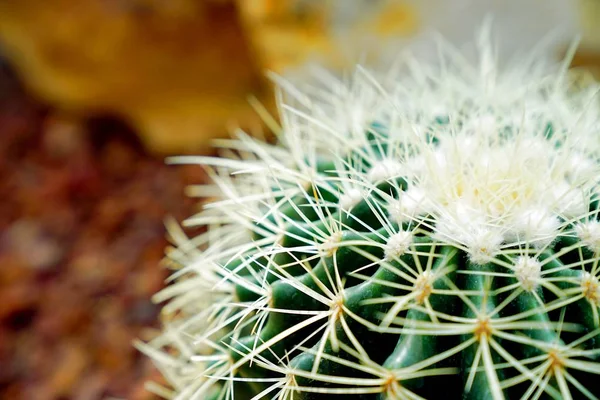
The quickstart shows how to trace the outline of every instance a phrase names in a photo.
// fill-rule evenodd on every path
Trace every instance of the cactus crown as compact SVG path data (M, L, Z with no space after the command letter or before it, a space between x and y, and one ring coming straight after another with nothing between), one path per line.
M139 347L153 358L173 389L151 386L156 393L175 399L418 399L435 397L441 388L451 398L498 399L507 398L599 398L600 388L590 383L600 371L599 275L600 227L597 208L600 173L600 110L596 100L597 86L573 90L564 64L556 68L541 61L537 52L499 70L486 29L479 39L479 61L473 65L446 44L439 47L440 58L436 64L424 64L409 57L386 76L377 76L359 67L349 83L319 74L321 85L300 90L283 83L279 94L282 128L273 124L279 142L272 146L241 133L236 140L219 141L224 157L179 157L174 162L204 164L214 184L191 189L199 196L219 196L185 224L208 229L192 239L170 223L171 248L167 256L175 270L172 284L154 298L166 303L163 335Z

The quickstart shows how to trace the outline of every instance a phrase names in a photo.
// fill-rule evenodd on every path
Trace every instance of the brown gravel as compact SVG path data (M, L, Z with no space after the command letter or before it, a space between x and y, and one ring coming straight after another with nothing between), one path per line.
M153 399L142 387L147 378L159 379L150 362L131 346L132 340L144 335L146 329L157 326L158 307L151 304L149 299L163 284L166 272L159 265L165 246L163 220L167 214L180 219L193 213L193 202L184 198L184 185L204 179L199 168L166 167L161 157L152 157L145 153L131 131L117 122L104 119L81 124L59 115L27 98L4 67L0 70L0 399L69 399L88 400L110 398Z

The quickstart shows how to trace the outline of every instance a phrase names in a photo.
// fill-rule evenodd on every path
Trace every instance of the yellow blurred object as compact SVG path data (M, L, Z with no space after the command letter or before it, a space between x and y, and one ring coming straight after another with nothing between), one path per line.
M120 115L137 128L148 147L159 152L176 152L205 149L208 137L225 133L227 122L235 122L245 127L259 123L258 118L248 104L247 95L252 94L260 96L266 92L261 70L254 58L239 22L239 18L234 0L0 0L0 41L6 53L27 85L34 93L62 109L82 115L108 113Z
M384 40L388 38L407 37L416 32L419 20L415 7L407 0L387 0L371 1L349 0L237 0L243 17L255 47L265 66L270 70L282 72L289 67L299 66L307 61L318 60L321 64L338 70L347 65L347 49L364 50L354 45L366 37L374 37Z
M579 0L579 11L582 30L582 40L577 52L573 60L573 66L584 67L592 73L595 77L600 77L600 0Z
M579 0L581 24L583 33L582 45L589 47L593 47L598 50L600 50L600 0Z
M387 5L378 15L374 20L367 24L363 29L366 31L372 31L381 36L398 35L405 35L412 33L416 30L416 18L415 11L405 3L399 3L397 4L392 2Z

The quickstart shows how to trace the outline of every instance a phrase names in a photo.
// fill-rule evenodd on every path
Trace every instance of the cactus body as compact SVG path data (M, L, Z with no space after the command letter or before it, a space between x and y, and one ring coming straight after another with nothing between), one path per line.
M173 284L157 295L156 301L166 301L164 334L139 347L153 357L173 389L151 386L157 392L175 399L411 399L434 398L479 399L527 398L572 399L600 397L600 387L594 381L600 372L599 280L600 226L597 209L600 174L600 117L595 88L572 90L564 66L552 67L538 60L535 52L503 70L497 68L485 31L481 34L479 63L469 64L455 51L441 45L439 64L425 65L410 59L393 75L379 77L359 68L349 84L322 76L327 86L279 93L282 125L278 144L270 145L240 134L237 140L219 142L225 151L223 158L181 157L174 162L204 164L215 185L194 188L199 196L220 195L186 223L209 228L193 239L171 225Z

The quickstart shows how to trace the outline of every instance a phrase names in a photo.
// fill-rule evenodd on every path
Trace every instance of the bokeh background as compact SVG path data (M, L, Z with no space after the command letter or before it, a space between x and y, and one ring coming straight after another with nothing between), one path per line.
M573 63L593 72L600 66L600 0L50 0L0 0L0 399L155 399L144 387L145 380L161 380L151 363L131 346L134 338L150 339L160 325L160 305L153 304L150 297L164 286L167 272L161 265L166 242L164 224L167 216L180 221L198 209L198 200L186 197L185 187L205 181L201 167L164 165L164 156L186 153L210 153L210 138L227 136L239 128L268 138L268 133L250 103L275 112L272 87L264 71L273 71L293 82L310 79L311 66L317 65L342 75L358 61L372 68L383 68L408 47L423 57L436 55L430 39L433 32L439 32L460 48L470 41L485 15L492 14L501 52L509 54L535 44L552 32L545 57L559 59L577 34L583 38Z

